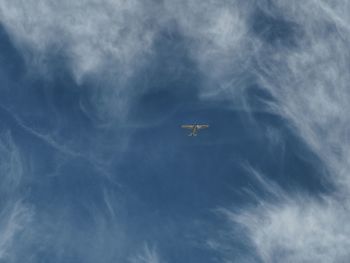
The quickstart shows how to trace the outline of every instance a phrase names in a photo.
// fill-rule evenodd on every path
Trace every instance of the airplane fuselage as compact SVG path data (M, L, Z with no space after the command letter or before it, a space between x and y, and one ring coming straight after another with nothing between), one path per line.
M207 128L210 126L206 124L191 124L189 125L183 125L180 127L184 128L192 130L191 131L191 133L187 136L197 136L198 132L198 130L202 129Z
M197 132L198 130L197 125L194 125L194 126L190 134L188 135L191 136L197 136Z

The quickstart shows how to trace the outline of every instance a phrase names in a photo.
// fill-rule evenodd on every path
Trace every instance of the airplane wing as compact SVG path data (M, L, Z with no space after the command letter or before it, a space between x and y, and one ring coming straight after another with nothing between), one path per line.
M208 128L210 126L208 125L197 125L197 128L200 129Z
M181 128L192 129L193 129L195 125L181 125Z

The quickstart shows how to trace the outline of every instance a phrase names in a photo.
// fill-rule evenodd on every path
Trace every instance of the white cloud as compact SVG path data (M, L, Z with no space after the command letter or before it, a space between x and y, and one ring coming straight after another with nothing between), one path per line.
M348 248L350 244L350 224L348 220L350 213L350 204L347 196L321 196L317 198L300 193L289 194L259 172L247 165L247 171L251 174L265 194L265 200L256 195L255 191L248 192L255 201L252 205L237 209L219 209L225 216L231 226L231 240L239 241L248 248L250 254L243 258L253 263L257 260L248 258L255 254L263 262L347 262L350 256ZM213 249L220 251L228 261L238 256L227 248L227 239L224 247L222 243Z
M256 206L247 207L239 211L226 210L226 214L235 227L243 226L244 240L254 247L262 262L347 262L350 257L348 249L350 242L350 225L347 220L350 216L350 200L349 196L350 184L349 168L350 152L350 141L348 133L350 125L349 109L350 91L348 84L350 79L349 66L349 33L348 28L350 15L346 11L349 5L342 1L337 1L332 4L328 1L274 1L275 7L260 5L271 15L277 15L291 22L301 30L302 34L296 38L296 46L291 48L280 45L272 47L267 44L261 49L262 55L257 57L260 67L256 73L261 87L267 90L274 98L274 102L269 102L271 111L281 116L320 159L327 171L329 181L335 184L337 192L320 197L309 196L301 193L297 194L286 193L273 183L262 179L261 188L270 193L274 197L267 200L258 200Z
M27 68L35 73L41 72L43 76L51 76L55 68L50 63L52 57L61 57L79 85L87 81L93 88L88 101L81 102L82 109L92 119L96 120L104 125L115 124L114 121L123 120L138 94L143 92L144 87L130 88L130 77L152 59L154 40L159 32L169 29L174 21L179 31L185 38L190 55L197 64L206 84L200 90L200 97L212 99L229 93L232 98L241 89L242 84L236 82L234 77L239 75L250 65L246 55L254 51L256 42L252 43L247 35L246 19L251 7L238 1L204 1L192 0L188 1L124 0L106 0L102 1L90 0L70 1L38 0L40 1L2 0L0 4L0 21L27 62Z
M234 92L240 88L233 84L234 78L247 69L249 62L249 52L254 52L255 48L248 35L247 19L252 7L247 3L243 3L240 1L205 1L192 0L188 1L165 1L165 7L170 17L173 17L179 26L180 30L189 41L189 46L190 54L197 64L206 79L201 90L201 95L205 98L214 98Z
M286 202L279 202L275 203L263 202L256 207L247 208L237 214L230 212L227 213L228 217L233 223L243 226L246 233L261 259L266 262L347 262L350 256L348 248L350 244L350 225L348 221L350 213L350 208L348 204L342 204L330 198L318 201L303 196L299 199L294 197Z
M131 258L130 262L135 263L156 263L165 262L160 260L160 257L155 247L151 247L147 244L145 244L143 248L141 253L136 256L132 258Z
M23 184L24 178L24 173L25 165L19 149L13 139L10 132L6 132L0 135L0 217L0 260L8 260L12 258L16 250L18 237L26 228L31 222L34 215L34 211L32 207L21 200L19 192Z
M13 202L8 200L6 206L2 207L0 214L0 260L9 259L13 258L16 254L17 248L19 242L23 242L18 236L31 222L34 216L34 212L32 208L20 201Z
M93 0L71 1L59 1L45 0L35 1L31 0L24 2L19 0L11 1L4 0L0 2L1 21L17 45L26 53L34 52L34 58L40 60L39 64L45 63L45 57L49 54L57 54L62 53L68 60L75 77L78 81L88 73L99 73L103 70L107 70L109 66L117 68L123 76L128 76L135 67L142 62L140 55L150 51L153 35L153 31L150 16L151 9L147 8L147 3L134 0L129 1L119 0L113 0L97 1ZM113 70L114 74L118 74L118 70Z
M47 74L49 57L53 55L59 55L67 59L68 65L79 84L87 77L93 76L105 80L99 85L106 86L113 86L113 89L101 87L104 96L97 95L95 99L100 99L102 103L113 105L114 112L118 107L125 108L124 103L128 104L132 91L124 92L125 81L144 63L152 52L153 41L156 34L167 27L174 20L180 31L188 40L191 55L209 81L213 81L214 87L208 85L202 89L204 96L214 96L218 90L226 92L232 85L232 72L239 74L248 67L247 52L251 52L255 49L247 36L246 19L250 9L249 5L238 1L200 1L196 0L186 1L139 1L111 0L97 1L93 0L67 1L42 0L38 1L30 0L24 3L19 0L2 0L0 4L0 20L13 40L20 49L29 62L30 68L35 65ZM230 76L225 75L230 71Z
M262 187L276 197L274 202L262 201L255 207L249 207L239 212L226 211L231 221L244 227L247 240L253 244L261 258L266 262L278 262L282 258L287 262L343 262L349 255L346 249L349 245L350 229L346 219L350 216L349 196L350 186L349 172L350 150L349 127L350 97L349 50L349 24L350 20L349 3L343 0L329 1L285 1L273 0L273 8L264 1L259 2L258 6L271 15L277 15L296 25L302 33L297 37L295 47L291 48L282 45L271 47L249 31L249 20L253 7L238 1L163 1L164 6L158 5L150 7L150 2L114 0L96 1L91 0L71 1L29 0L25 2L17 0L2 0L0 4L0 19L13 40L24 53L34 53L39 65L45 67L45 58L48 54L63 53L77 81L81 81L88 76L100 74L108 79L97 84L114 88L101 87L93 99L100 109L100 115L106 115L110 112L123 112L133 97L132 91L124 90L125 83L117 77L113 77L111 71L129 77L145 59L151 50L154 36L166 23L175 20L181 32L189 42L190 53L211 86L203 87L201 93L206 99L229 94L238 96L243 84L239 81L241 73L251 69L250 58L254 55L261 67L255 72L260 85L273 96L275 102L270 105L273 112L283 117L322 161L329 173L329 179L337 185L339 191L338 196L329 196L318 199L307 196L291 196L266 180ZM135 259L139 262L159 262L158 253L146 247L143 254ZM105 201L110 213L114 214L110 200L105 195ZM89 116L93 110L84 108ZM16 186L18 179L13 179Z
M37 262L43 259L43 252L51 258L55 262L63 262L73 258L89 263L96 262L123 262L127 257L134 246L132 242L133 238L127 230L131 226L122 220L123 216L120 204L120 199L116 198L109 191L105 190L103 195L101 188L101 196L89 199L84 197L72 198L67 199L63 198L51 202L49 206L41 207L36 210L35 219L31 225L31 229L27 230L25 234L26 239L22 239L20 244L16 244L19 248L21 253L14 254L15 262L20 262L24 256L31 256L29 262Z
M20 0L2 0L0 4L0 21L15 45L22 54L26 62L28 75L39 75L49 79L63 69L67 69L71 73L77 84L81 85L87 82L94 87L91 92L91 102L86 103L86 113L104 124L123 119L132 101L135 91L128 86L128 82L135 72L143 66L152 55L152 46L154 37L158 29L156 22L159 12L153 0L146 1L132 0L109 0L99 1L93 0L65 1L45 0L30 0L24 2ZM53 66L53 58L58 59Z
M350 78L348 71L350 53L347 48L349 42L342 38L334 31L328 32L327 37L319 29L310 31L304 38L299 40L300 47L295 50L282 49L278 51L275 50L276 56L271 60L261 62L263 72L260 76L262 86L268 90L277 101L272 106L275 113L279 114L292 124L300 136L314 151L317 155L321 157L331 172L334 179L341 184L350 182L349 176L347 174L349 169L348 162L350 155L349 151L350 141L347 134L350 118L347 113L349 109L350 92L348 85ZM318 21L319 17L314 17L312 11L308 16L308 26L314 22L313 18ZM304 27L304 25L296 17L295 22ZM300 13L305 13L307 10L301 8Z
M24 169L23 165L23 161L19 150L15 144L13 140L12 136L10 132L5 132L2 134L0 134L0 172L1 178L0 191L1 189L0 197L2 194L5 198L13 193L17 190L21 183L23 178Z

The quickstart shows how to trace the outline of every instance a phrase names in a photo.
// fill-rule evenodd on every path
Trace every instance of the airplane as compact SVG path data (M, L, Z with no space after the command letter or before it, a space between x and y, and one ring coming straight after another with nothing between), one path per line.
M206 124L192 124L190 125L181 125L181 128L190 129L191 129L191 133L187 136L197 136L198 132L198 130L207 128L210 126Z

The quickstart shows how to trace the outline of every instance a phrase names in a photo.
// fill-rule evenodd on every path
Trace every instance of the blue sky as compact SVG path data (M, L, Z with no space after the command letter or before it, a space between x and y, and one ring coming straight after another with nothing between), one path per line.
M261 1L138 0L124 1L118 0L40 1L1 0L0 8L0 262L102 262L156 263L189 262L345 262L349 261L350 227L348 221L350 214L349 145L349 34L349 6L344 0L294 1L265 0ZM211 126L196 137L189 137L180 125L189 123L207 123Z

